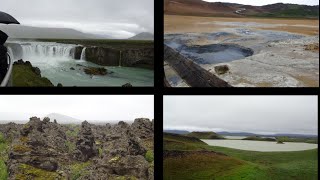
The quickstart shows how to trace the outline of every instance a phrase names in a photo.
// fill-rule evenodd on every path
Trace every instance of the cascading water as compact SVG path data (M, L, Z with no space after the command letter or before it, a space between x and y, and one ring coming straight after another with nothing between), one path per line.
M85 61L86 59L86 48L85 46L82 50L81 54L80 59L81 60Z
M38 43L24 43L20 44L22 48L23 51L22 56L23 54L23 59L27 60L30 59L40 59L44 58L55 59L73 59L74 57L74 53L75 45L64 44L52 43L40 43L36 42Z

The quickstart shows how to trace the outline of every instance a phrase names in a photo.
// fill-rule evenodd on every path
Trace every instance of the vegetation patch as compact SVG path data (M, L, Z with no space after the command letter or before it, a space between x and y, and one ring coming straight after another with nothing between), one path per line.
M115 157L109 160L109 164L110 163L116 162L120 160L120 157L118 156Z
M276 141L276 139L272 138L265 138L257 136L250 136L243 139L244 140L248 140L263 141Z
M13 151L20 153L23 153L31 151L31 148L28 147L24 145L18 144L19 145L14 145L13 147Z
M101 148L98 149L99 157L102 157L103 151L103 149Z
M50 80L44 77L42 77L35 73L32 66L24 65L19 65L15 64L14 66L13 64L13 77L12 75L13 81L12 79L13 86L18 87L53 87L53 85L50 81Z
M75 180L81 177L82 176L87 174L86 171L84 171L85 168L91 165L91 162L89 161L87 162L81 163L77 163L70 166L71 174L71 179L74 180Z
M4 137L2 133L0 133L0 179L2 180L2 179L4 180L8 178L8 174L7 169L5 162L7 160L8 156L8 152L7 152L9 148L9 146Z
M200 139L223 139L225 138L213 132L192 132L188 134L187 135L187 136L192 137L194 137Z
M268 179L278 179L282 180L289 179L317 179L318 175L318 149L302 151L282 152L262 152L241 150L223 147L210 146L202 143L197 142L193 143L186 139L180 138L180 134L169 138L164 137L164 148L165 152L164 159L164 179L236 179L243 179L254 180L259 179L263 180ZM207 151L215 153L204 153L203 150ZM172 155L167 156L168 153Z
M21 164L19 167L19 173L17 174L16 175L15 179L26 179L41 180L45 179L48 180L52 180L61 179L60 177L59 179L59 174L55 172L46 171L26 164Z
M20 139L20 141L24 143L28 142L29 138L28 140L28 137L24 136L21 136Z
M148 150L145 155L145 159L149 162L153 162L154 160L154 155L153 151L149 150Z
M72 152L76 149L76 145L73 143L69 141L66 141L65 143L68 149L68 152Z

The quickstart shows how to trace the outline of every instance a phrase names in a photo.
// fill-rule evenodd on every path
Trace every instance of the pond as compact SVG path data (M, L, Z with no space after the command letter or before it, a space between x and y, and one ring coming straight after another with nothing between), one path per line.
M231 148L243 150L255 151L266 152L287 151L299 151L313 149L317 148L318 146L317 144L301 143L288 142L284 142L284 144L277 144L277 142L258 141L244 140L206 140L202 139L202 141L203 141L209 145L214 146L218 146Z

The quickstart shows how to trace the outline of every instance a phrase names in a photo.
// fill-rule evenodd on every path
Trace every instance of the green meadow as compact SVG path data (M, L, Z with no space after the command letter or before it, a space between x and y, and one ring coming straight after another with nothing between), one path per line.
M288 179L303 180L310 180L318 178L318 149L301 151L281 152L262 152L239 150L230 148L210 146L198 139L193 137L189 139L185 136L164 133L164 179L168 180L191 179L216 179L214 180L227 179L266 180L284 180Z

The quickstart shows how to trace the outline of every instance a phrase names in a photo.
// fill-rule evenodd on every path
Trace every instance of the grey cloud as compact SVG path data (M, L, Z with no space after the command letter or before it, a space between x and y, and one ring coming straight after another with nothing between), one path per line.
M317 96L164 96L164 129L177 129L195 131L193 130L212 131L219 131L223 130L230 131L243 131L261 133L296 133L317 134Z
M9 13L23 24L44 27L64 27L73 28L84 32L91 33L104 34L108 33L113 35L118 38L126 38L141 32L148 32L153 33L154 29L154 0L119 0L115 1L109 0L54 0L56 1L48 0L1 0L1 5L0 10Z
M105 121L110 120L133 120L136 118L144 117L153 119L153 96L149 95L138 95L134 96L120 95L44 95L13 95L15 96L0 95L0 122L3 120L27 120L29 117L34 115L42 117L52 113L57 113L62 114L76 118L76 119Z

